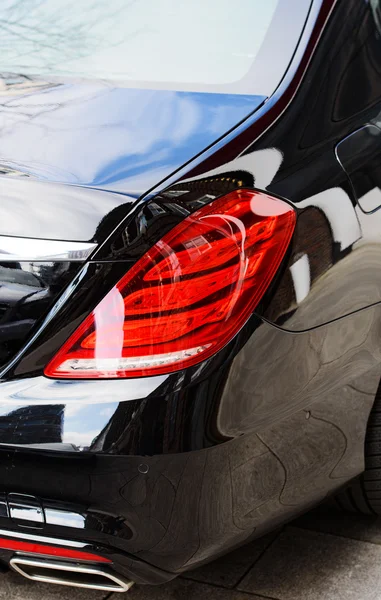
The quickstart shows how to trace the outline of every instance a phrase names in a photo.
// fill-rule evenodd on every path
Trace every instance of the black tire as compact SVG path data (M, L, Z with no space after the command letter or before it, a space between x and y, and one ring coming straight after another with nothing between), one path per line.
M365 443L365 471L359 478L355 480L343 491L336 496L336 502L343 510L371 515L381 515L381 383L368 421Z

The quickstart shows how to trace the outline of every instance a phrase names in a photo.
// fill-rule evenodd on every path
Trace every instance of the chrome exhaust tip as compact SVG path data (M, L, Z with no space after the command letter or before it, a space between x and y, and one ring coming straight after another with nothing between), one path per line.
M53 561L49 560L17 556L10 559L10 565L13 569L24 577L34 581L106 591L113 592L126 592L133 586L134 582L122 579L121 577L111 573L102 567L91 565L87 565L76 563Z

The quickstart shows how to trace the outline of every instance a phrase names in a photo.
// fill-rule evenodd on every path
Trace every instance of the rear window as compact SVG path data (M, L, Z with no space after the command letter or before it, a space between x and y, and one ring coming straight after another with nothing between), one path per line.
M0 71L29 75L115 80L144 87L249 93L265 92L253 78L265 79L284 72L295 48L308 12L310 0L2 0L0 7ZM252 71L259 59L262 63Z

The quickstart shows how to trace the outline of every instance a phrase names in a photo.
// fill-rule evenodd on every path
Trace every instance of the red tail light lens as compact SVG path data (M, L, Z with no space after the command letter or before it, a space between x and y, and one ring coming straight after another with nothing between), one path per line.
M53 546L32 542L26 542L4 538L0 538L0 549L36 554L82 561L93 561L107 563L111 563L111 560L95 554L76 550L69 548L65 548Z
M57 378L106 378L133 377L169 373L195 364L211 356L229 342L247 320L262 297L279 266L291 239L296 219L295 211L285 202L262 193L244 190L238 190L212 202L185 219L161 239L138 261L106 296L69 339L45 369L46 376Z

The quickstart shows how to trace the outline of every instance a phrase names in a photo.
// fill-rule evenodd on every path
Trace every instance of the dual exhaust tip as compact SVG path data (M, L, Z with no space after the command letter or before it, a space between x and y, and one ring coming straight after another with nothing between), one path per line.
M34 581L106 591L111 592L126 592L133 586L134 582L122 579L120 576L110 572L106 568L99 566L35 558L31 558L23 556L15 556L10 561L10 566L17 572L28 579Z

